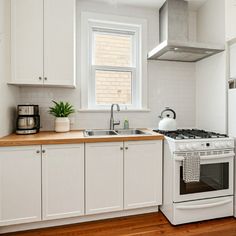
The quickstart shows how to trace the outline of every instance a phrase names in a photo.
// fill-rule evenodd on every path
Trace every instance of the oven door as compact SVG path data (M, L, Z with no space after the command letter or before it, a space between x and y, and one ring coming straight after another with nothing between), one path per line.
M200 167L200 182L186 183L183 180L183 161L184 157L175 154L174 159L174 193L174 202L178 202L203 199L215 197L226 196L233 195L233 176L234 156L234 152L230 153L217 155L201 156Z

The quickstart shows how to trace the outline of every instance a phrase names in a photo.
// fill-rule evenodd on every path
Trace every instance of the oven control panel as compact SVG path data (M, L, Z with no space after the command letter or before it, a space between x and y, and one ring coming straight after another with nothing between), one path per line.
M222 140L206 141L197 141L193 140L186 142L176 142L175 149L175 151L189 151L204 150L229 149L233 149L234 147L234 140L230 138Z

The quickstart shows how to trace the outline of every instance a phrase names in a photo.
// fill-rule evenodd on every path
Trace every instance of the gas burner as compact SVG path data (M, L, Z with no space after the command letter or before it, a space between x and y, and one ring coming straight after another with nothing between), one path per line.
M202 139L219 138L224 138L229 137L225 134L222 134L203 130L193 129L179 129L175 131L170 131L152 130L154 131L162 134L166 136L177 140L190 139Z

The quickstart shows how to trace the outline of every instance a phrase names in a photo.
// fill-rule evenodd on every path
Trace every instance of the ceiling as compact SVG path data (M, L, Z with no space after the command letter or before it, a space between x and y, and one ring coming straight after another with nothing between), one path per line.
M127 0L92 0L90 1L109 3L107 4L116 5L127 5L139 7L155 8L159 8L165 1L166 0ZM206 2L208 0L185 0L189 2L189 8L192 10L196 10Z

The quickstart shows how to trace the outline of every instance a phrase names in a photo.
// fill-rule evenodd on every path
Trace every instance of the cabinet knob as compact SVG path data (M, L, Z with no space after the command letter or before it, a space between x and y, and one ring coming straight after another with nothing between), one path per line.
M42 150L42 153L46 153L46 151L44 150Z
M39 77L39 80L42 80L42 77Z
M125 147L125 150L128 150L128 147Z
M38 150L35 152L38 154L41 152Z
M120 150L124 150L124 148L122 147L120 147Z
M46 77L43 79L47 81L47 77Z

